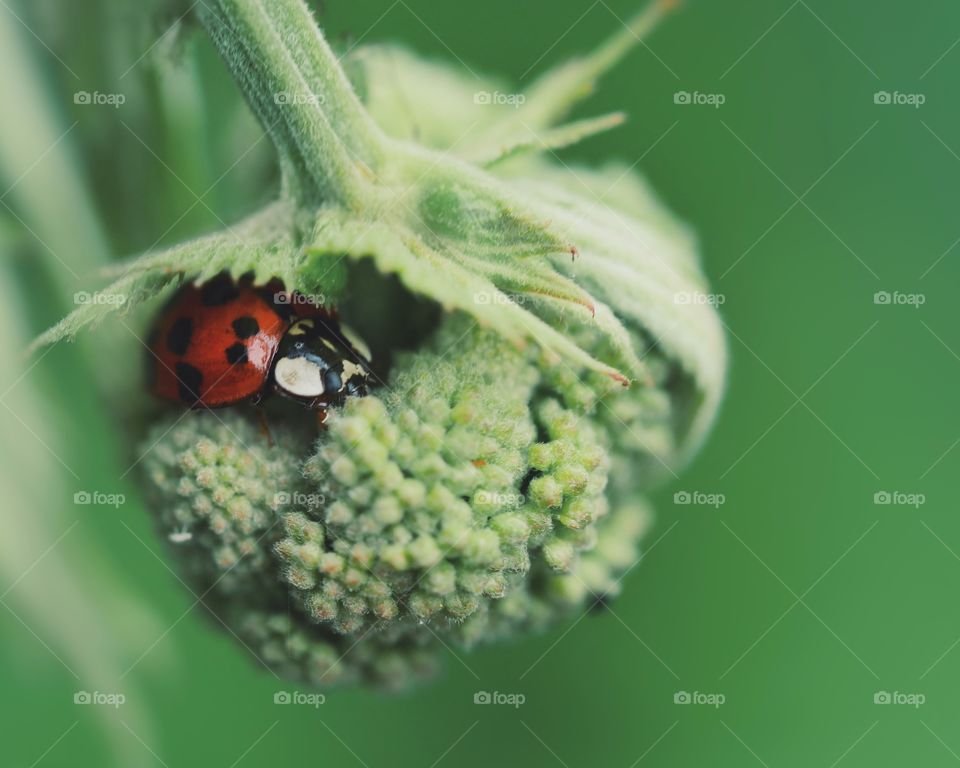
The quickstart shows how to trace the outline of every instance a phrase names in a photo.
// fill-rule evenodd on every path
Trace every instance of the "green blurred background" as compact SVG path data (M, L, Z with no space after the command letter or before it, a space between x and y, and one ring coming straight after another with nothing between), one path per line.
M960 188L960 6L940 0L919 5L842 0L691 1L605 81L580 115L625 109L629 125L562 154L567 164L635 160L676 212L695 226L730 337L731 385L717 428L693 467L655 495L658 514L644 557L610 611L591 614L545 635L448 658L442 679L401 696L334 689L320 708L273 705L275 691L292 689L255 665L174 576L133 486L130 458L106 409L128 410L109 396L137 374L139 353L109 328L93 344L59 345L38 361L21 358L25 342L68 309L73 292L95 288L102 263L218 227L270 197L276 187L269 148L209 46L185 46L160 33L184 11L174 3L0 1L0 345L0 511L0 659L4 766L489 766L944 766L960 761L960 611L954 598L960 588L960 420L954 394L960 381L960 330L955 309L960 272L956 202ZM343 45L388 41L523 85L549 65L595 45L635 9L633 0L490 0L482 4L416 0L325 1L319 15L330 37ZM127 102L117 109L73 103L78 91L123 92ZM76 706L73 695L82 690L125 694L122 707ZM126 493L120 508L74 505L74 492ZM480 690L524 694L520 708L474 705ZM677 492L723 494L720 506L673 503ZM673 703L682 691L724 695L721 706ZM679 92L723 95L723 106L674 103ZM876 92L923 95L923 105L876 103ZM876 504L876 493L923 494L922 504ZM876 292L921 297L922 305L875 303ZM924 697L919 707L901 703L904 694Z

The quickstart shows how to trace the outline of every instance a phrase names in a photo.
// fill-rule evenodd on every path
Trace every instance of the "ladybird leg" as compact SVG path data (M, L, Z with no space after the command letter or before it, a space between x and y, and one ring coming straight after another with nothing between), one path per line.
M316 412L317 425L321 431L325 431L327 428L325 423L327 418L328 412L327 408L321 406Z
M262 408L256 407L255 409L261 434L265 437L270 447L274 447L274 443L265 412Z

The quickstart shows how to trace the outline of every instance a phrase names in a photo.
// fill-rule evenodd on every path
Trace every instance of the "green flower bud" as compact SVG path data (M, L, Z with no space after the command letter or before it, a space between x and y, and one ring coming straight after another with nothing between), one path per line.
M571 542L557 537L553 537L544 544L543 551L544 557L548 565L555 570L566 571L570 570L576 554L576 550Z
M446 72L396 52L350 57L350 72L364 83L362 104L301 0L209 0L196 11L277 146L282 197L237 226L136 262L111 290L141 300L179 279L201 282L220 272L252 275L257 286L281 278L287 289L336 298L345 318L368 323L383 383L330 409L319 433L312 417L266 403L272 441L241 408L187 415L161 411L143 436L141 472L150 505L186 573L233 633L277 673L318 686L360 681L397 688L431 673L446 642L469 646L541 629L619 588L618 577L635 562L648 515L639 493L695 451L710 426L723 389L724 347L715 308L671 300L678 292L704 289L691 238L628 169L578 173L578 180L598 194L579 198L565 170L526 155L536 146L558 147L610 125L604 119L557 126L558 119L664 10L665 2L632 20L609 45L542 79L516 114L492 117L458 158L460 136L473 131L456 112L426 132L423 147L410 144L422 118L451 111L435 96L452 92L469 104L477 85L462 86ZM115 310L109 303L93 301L74 312L40 341L58 341ZM300 90L307 81L324 97L292 109L275 98L277 89ZM398 110L383 88L411 93L416 108ZM361 279L362 290L345 291L346 282Z
M556 508L560 506L563 500L563 489L560 483L551 475L545 475L534 479L531 483L529 491L531 499L540 507L549 508Z

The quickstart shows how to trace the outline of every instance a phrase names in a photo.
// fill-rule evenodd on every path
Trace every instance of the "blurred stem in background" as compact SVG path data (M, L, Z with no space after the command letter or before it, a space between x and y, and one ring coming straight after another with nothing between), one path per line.
M92 526L93 508L74 504L74 492L122 487L118 458L122 452L108 413L96 396L123 370L132 377L138 366L119 366L116 346L86 344L53 350L46 365L23 358L23 349L39 327L30 327L26 317L41 325L73 303L75 292L91 288L99 269L110 261L113 249L97 205L98 196L80 163L83 129L65 104L68 91L93 91L76 71L85 71L77 60L68 65L43 47L23 7L0 10L0 101L7 111L0 123L0 343L0 432L4 446L0 463L3 533L0 537L0 610L25 656L66 672L74 690L121 692L126 698L121 718L107 707L94 707L117 765L154 764L126 728L150 744L155 730L133 679L124 679L126 666L165 632L149 601L125 575L115 551ZM203 145L188 138L201 132L202 104L196 72L188 69L159 85L159 100L172 107L164 112L171 145L181 147L181 169L205 169ZM186 180L169 167L145 178L112 179L123 163L111 163L112 194L140 183L136 199L121 201L120 209L138 206L142 214L117 232L151 231L142 225L156 213L154 202L164 208L168 227L188 185L202 189L211 172L183 170ZM197 205L205 215L177 218L191 226L212 216ZM92 11L78 14L88 26L104 20ZM168 193L162 193L144 183L162 177ZM111 115L111 131L126 130L119 115ZM129 337L125 343L140 360L138 345ZM111 53L102 47L92 48L93 58ZM112 359L92 359L95 348ZM110 40L102 32L91 39ZM113 206L100 195L100 205Z

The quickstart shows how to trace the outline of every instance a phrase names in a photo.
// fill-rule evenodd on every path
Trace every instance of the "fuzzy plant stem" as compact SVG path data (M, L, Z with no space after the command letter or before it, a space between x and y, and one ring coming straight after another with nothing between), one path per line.
M278 150L283 174L284 193L303 205L317 206L334 200L349 210L360 210L370 196L369 181L383 160L385 138L358 100L305 3L300 0L221 0L200 4L199 14L204 26Z
M41 573L23 580L36 564L35 555L79 524L76 507L66 503L71 494L67 480L50 469L49 450L73 462L61 422L75 402L57 409L37 383L42 370L18 378L27 330L23 322L23 303L35 297L19 280L8 243L0 243L0 354L6 362L0 378L6 409L0 431L0 486L4 491L0 514L0 574L8 587L4 605L30 630L23 634L32 653L46 654L30 636L35 632L49 640L55 651L47 648L68 671L63 676L78 688L117 690L122 673L121 658L133 648L141 648L164 629L149 606L89 528L70 534L73 546L46 560ZM0 217L12 216L37 242L34 249L45 262L49 289L43 300L69 306L75 293L110 257L109 245L73 151L74 127L63 121L56 104L49 98L29 33L10 11L0 13L0 103L16 106L17 119L0 119ZM103 706L92 713L117 765L146 766L142 751ZM129 699L123 717L137 733L154 742L154 722L133 679L121 687ZM59 392L63 399L72 398L88 378L99 377L107 390L110 366L87 365L83 355L74 353L71 359L76 384ZM93 344L83 351L100 354ZM123 626L112 618L124 616Z

